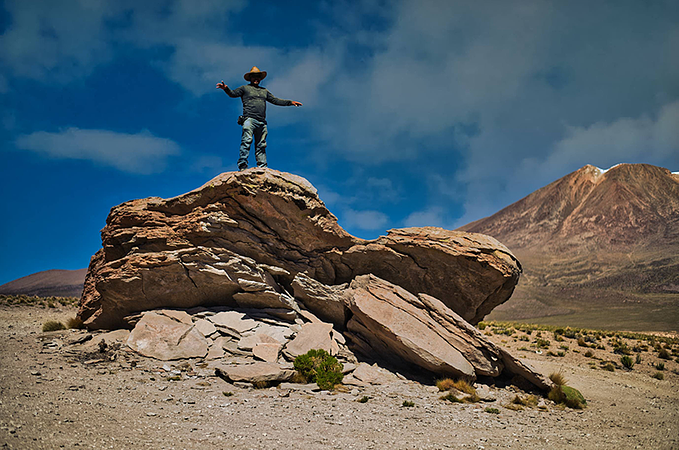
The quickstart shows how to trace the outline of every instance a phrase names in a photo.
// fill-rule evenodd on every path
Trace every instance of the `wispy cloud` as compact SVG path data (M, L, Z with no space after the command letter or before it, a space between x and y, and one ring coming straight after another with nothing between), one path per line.
M15 144L17 148L43 154L53 158L86 160L103 165L110 166L122 171L140 174L146 174L162 172L166 168L168 156L180 154L180 148L176 143L168 139L157 137L146 131L133 134L118 133L105 130L83 130L76 128L70 128L57 133L41 131L17 137Z
M404 221L404 227L412 227L435 226L449 229L450 225L446 217L446 213L443 207L435 206L424 210L411 213Z
M361 210L345 209L341 215L340 224L346 228L354 228L362 230L377 230L382 231L389 221L389 218L383 212L372 210Z

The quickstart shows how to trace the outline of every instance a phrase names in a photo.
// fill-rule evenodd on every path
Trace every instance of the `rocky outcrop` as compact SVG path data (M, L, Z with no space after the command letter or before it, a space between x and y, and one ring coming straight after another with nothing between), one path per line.
M220 375L231 380L252 379L281 382L288 379L293 358L313 348L323 348L350 366L360 357L380 360L399 370L474 379L479 376L518 375L545 389L550 382L485 340L472 325L510 296L522 270L518 262L504 245L488 236L429 227L390 230L387 235L370 241L355 238L342 229L306 179L267 169L256 169L222 174L197 190L171 199L150 198L127 202L112 209L102 233L103 248L92 258L78 315L90 329L134 326L126 344L137 352L160 359L173 359L187 355L211 360L230 359L231 363L220 366Z
M123 317L134 312L166 307L181 308L215 304L245 307L295 309L296 304L290 295L292 281L299 272L328 286L349 282L359 275L372 274L394 283L415 294L423 292L436 297L466 320L475 323L510 296L520 274L520 266L509 250L496 240L484 235L431 228L412 228L389 231L387 235L371 241L355 238L342 229L308 182L300 177L267 169L255 169L242 172L224 173L198 189L171 199L150 198L130 201L113 208L102 231L102 250L93 256L86 280L79 315L89 328L112 328L121 326Z

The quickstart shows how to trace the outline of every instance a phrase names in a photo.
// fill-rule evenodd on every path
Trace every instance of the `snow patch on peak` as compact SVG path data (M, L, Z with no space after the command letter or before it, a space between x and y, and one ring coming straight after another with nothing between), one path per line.
M619 163L612 166L607 169L602 169L598 167L595 166L595 168L600 172L598 173L603 174L616 167L624 163Z

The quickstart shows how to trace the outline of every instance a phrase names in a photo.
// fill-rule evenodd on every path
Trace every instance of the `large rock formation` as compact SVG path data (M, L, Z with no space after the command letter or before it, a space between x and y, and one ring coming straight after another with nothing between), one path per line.
M154 327L171 327L182 340L199 332L216 340L220 329L219 345L211 345L208 358L218 357L229 341L238 338L236 352L251 352L273 365L279 352L289 360L316 343L333 353L352 352L376 356L394 366L411 366L430 373L469 377L517 374L544 388L550 383L483 338L472 325L509 298L522 271L516 258L501 243L485 235L426 227L390 230L387 235L370 241L355 238L341 228L306 179L267 169L253 169L242 172L222 174L200 188L172 199L149 198L127 202L112 209L102 233L103 248L92 257L78 316L92 329L121 327L134 323L144 329L133 335L145 336ZM156 315L139 317L137 313L157 309L186 309L198 306L221 309L221 313L185 324L175 317L175 323ZM296 324L293 334L268 329L243 318L245 313L253 317L262 314ZM142 343L150 349L164 348L165 343ZM208 353L197 338L197 353Z

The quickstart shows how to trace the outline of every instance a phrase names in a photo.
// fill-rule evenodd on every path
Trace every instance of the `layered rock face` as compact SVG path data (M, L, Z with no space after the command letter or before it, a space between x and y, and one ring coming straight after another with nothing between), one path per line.
M280 350L291 358L308 346L303 336L328 335L345 342L351 350L399 365L413 365L429 372L469 377L496 376L508 370L544 387L548 383L484 339L472 326L511 295L521 272L520 264L507 248L491 237L479 234L431 228L391 229L387 235L371 241L355 238L341 228L306 179L268 169L253 169L242 172L224 173L198 189L171 199L150 198L126 202L112 209L102 233L103 248L92 257L78 315L90 329L128 327L131 315L149 310L218 307L240 311L262 311L302 326L290 342L261 342L258 351L271 353L274 345L281 345ZM145 315L137 324L141 336L165 325L166 318ZM183 340L192 334L191 326L206 329L220 324L204 320L176 328Z

